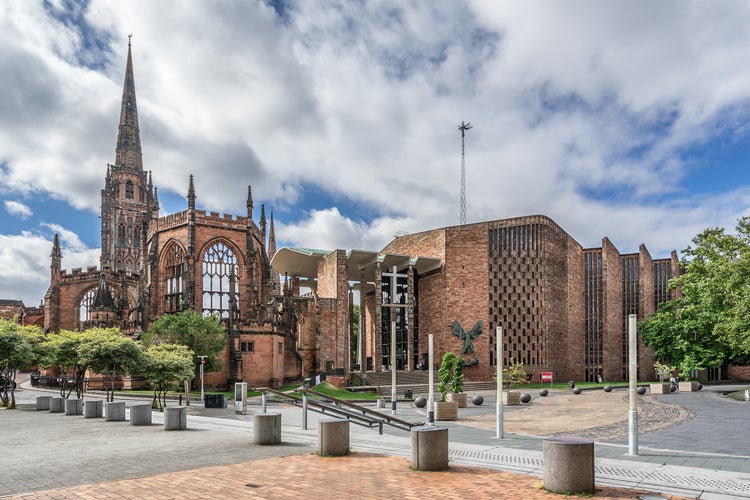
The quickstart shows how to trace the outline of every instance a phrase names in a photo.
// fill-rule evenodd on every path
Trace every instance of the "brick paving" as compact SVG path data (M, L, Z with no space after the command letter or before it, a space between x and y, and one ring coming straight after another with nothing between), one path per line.
M344 457L321 457L312 453L183 471L146 477L34 492L8 497L15 499L69 499L134 498L167 499L175 498L206 499L247 497L260 498L359 498L364 499L387 498L417 499L434 498L517 498L530 499L563 497L542 489L542 480L537 477L471 467L452 466L446 471L434 472L416 471L410 468L410 460L391 456L356 452ZM597 486L594 498L632 499L651 494L645 491ZM663 496L674 499L681 497Z

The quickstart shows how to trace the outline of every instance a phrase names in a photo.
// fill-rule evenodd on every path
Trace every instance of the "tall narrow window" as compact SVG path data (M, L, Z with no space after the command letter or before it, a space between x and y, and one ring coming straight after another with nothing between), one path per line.
M98 287L94 287L85 293L81 299L79 306L79 321L81 325L91 320L90 319L90 309L92 306L98 290Z
M238 269L236 255L223 242L217 242L206 250L203 256L203 274L202 278L203 290L202 300L204 317L216 313L222 318L228 318L230 295L230 278L237 280ZM238 300L238 284L235 280L234 292L235 300Z
M164 262L165 286L165 309L169 312L175 312L181 309L183 290L182 273L185 256L183 249L176 243L172 243L167 251Z
M134 185L132 181L128 180L126 183L126 198L129 199L134 199Z

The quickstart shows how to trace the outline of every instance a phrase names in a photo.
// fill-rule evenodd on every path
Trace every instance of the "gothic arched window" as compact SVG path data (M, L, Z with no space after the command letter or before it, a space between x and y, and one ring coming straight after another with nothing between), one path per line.
M132 181L128 180L126 183L126 198L129 199L134 199L134 185Z
M118 227L118 242L117 240L118 245L122 246L126 244L126 229L124 224L120 224Z
M98 290L98 287L94 287L85 293L81 299L79 306L79 320L82 325L90 320L90 309L92 306Z
M165 310L168 312L175 312L181 309L183 293L183 280L182 278L183 264L185 260L185 255L183 250L178 244L173 242L167 250L164 261L165 287Z
M202 307L204 316L217 314L222 318L228 318L230 294L230 276L235 278L234 295L238 301L238 289L237 276L238 272L237 259L231 249L221 242L217 242L206 250L203 256L202 282L203 286Z

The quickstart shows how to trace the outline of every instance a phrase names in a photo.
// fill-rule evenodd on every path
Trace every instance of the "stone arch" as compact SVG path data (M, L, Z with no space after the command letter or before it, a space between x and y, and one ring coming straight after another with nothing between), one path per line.
M230 292L230 277L234 275L234 292L235 300L239 301L240 295L240 288L242 284L241 267L243 263L243 256L236 245L224 238L215 238L203 245L199 254L202 311L204 315L218 314L220 318L227 318L229 314Z

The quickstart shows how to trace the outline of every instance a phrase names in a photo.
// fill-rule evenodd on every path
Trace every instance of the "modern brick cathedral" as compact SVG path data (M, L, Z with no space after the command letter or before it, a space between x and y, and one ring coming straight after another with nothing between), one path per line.
M390 366L392 315L396 318L396 369L413 369L427 360L428 334L434 334L435 361L448 351L464 354L464 375L469 380L490 380L496 367L496 327L502 327L505 363L511 358L524 363L527 373L538 382L540 371L553 371L556 380L625 380L627 376L627 316L636 313L641 320L653 312L658 304L668 299L667 280L681 272L675 251L669 259L653 260L643 244L636 254L620 254L606 237L599 248L584 248L546 216L533 216L449 227L398 237L379 252L343 251L326 252L281 248L272 259L274 269L310 286L316 284L319 297L335 297L345 306L347 284L360 291L360 325L365 332L355 349L353 368L380 371ZM639 348L639 377L647 381L654 376L653 355L641 344ZM454 332L453 321L457 321L469 338L460 338L461 331ZM480 321L482 330L478 335L474 329Z
M26 312L26 322L41 323L49 332L115 326L128 335L146 331L157 317L187 309L220 316L229 334L222 372L205 376L207 385L221 385L242 380L253 386L278 386L318 370L337 376L388 369L394 347L398 370L412 370L427 364L428 334L434 334L436 364L447 350L463 354L467 380L490 380L496 365L496 327L503 327L504 355L522 362L535 381L542 371L553 371L556 380L621 380L626 379L628 314L646 318L667 297L667 281L680 271L675 251L669 259L653 260L644 245L637 254L621 254L605 237L600 248L585 249L548 217L534 216L449 227L398 237L380 251L344 250L276 249L272 213L268 229L263 206L258 224L254 221L252 192L248 186L245 215L228 215L196 209L196 179L187 178L187 209L160 217L157 189L143 166L131 49L129 45L114 165L107 165L101 197L101 265L64 272L59 241L56 235L51 255L51 281L42 306ZM653 357L640 345L640 378L653 377ZM359 306L359 318L353 318L355 301ZM396 346L390 341L395 326Z

